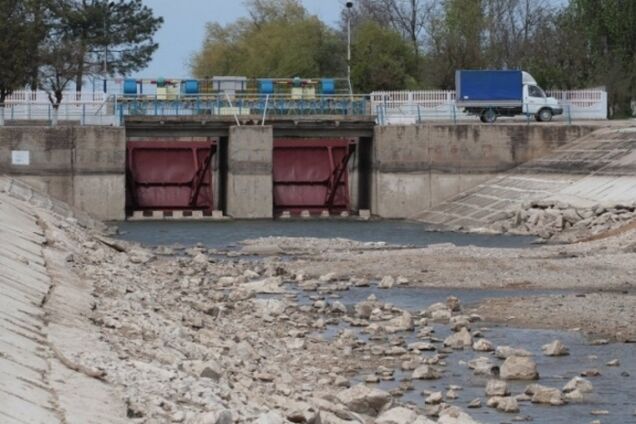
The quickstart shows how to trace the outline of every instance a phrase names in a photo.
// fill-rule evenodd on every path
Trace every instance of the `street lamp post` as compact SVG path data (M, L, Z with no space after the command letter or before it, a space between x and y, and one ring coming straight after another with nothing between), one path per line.
M352 15L351 10L353 7L353 1L346 1L347 13L347 35L348 41L347 46L348 50L347 55L347 71L349 88L351 97L353 95L353 91L351 79L351 61L352 57L351 50L351 17Z

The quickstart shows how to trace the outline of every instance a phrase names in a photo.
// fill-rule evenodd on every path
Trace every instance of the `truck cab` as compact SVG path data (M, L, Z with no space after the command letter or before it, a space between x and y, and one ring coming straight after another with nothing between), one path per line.
M537 121L542 122L547 122L551 121L553 116L563 114L563 107L559 104L558 100L552 97L548 97L543 89L539 87L535 79L528 72L523 72L523 97L524 103L522 112L527 115L534 116Z

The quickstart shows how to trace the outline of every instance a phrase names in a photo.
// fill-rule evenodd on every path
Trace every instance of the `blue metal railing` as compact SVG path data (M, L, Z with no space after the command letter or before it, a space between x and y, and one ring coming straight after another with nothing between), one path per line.
M290 96L273 95L269 96L244 96L240 95L232 97L222 95L205 95L164 98L155 96L133 97L123 97L118 99L117 106L120 117L131 116L192 116L197 115L232 116L259 115L265 118L269 116L328 115L358 116L372 114L368 108L369 103L366 96L317 96L309 98L294 98Z

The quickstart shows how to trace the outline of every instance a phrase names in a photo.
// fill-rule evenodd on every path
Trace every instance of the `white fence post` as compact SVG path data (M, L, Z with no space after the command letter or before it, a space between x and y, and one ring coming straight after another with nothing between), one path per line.
M378 105L382 105L382 121L385 125L396 124L415 124L419 119L426 120L448 120L450 116L455 120L471 120L476 118L467 115L455 107L456 92L452 91L417 91L413 92L403 91L401 92L375 92L371 94L372 110L378 111ZM575 90L567 91L557 90L549 91L548 94L554 97L569 111L572 120L588 119L593 120L607 120L607 92L601 89L590 89L588 90Z

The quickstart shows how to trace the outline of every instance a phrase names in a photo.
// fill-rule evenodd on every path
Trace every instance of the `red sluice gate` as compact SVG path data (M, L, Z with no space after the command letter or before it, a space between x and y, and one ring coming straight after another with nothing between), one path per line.
M128 210L197 210L212 211L214 207L212 178L213 158L217 148L216 140L200 141L179 141L145 140L143 141L127 141L127 196Z
M273 175L274 205L276 214L286 211L296 214L307 209L311 213L319 213L323 211L337 212L350 211L351 203L349 192L349 175L348 164L355 151L355 142L343 139L275 139L274 143L273 162Z

